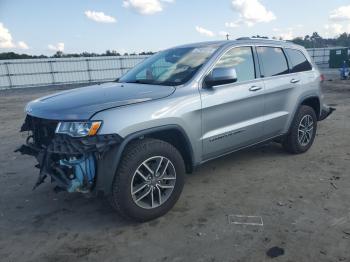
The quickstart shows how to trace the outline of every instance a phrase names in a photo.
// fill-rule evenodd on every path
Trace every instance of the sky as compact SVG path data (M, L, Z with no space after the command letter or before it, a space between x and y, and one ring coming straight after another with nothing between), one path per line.
M286 40L299 36L303 36L316 31L323 37L332 37L344 32L350 33L350 0L226 0L59 0L0 0L0 52L8 52L13 51L19 53L51 55L58 51L66 53L74 53L89 52L102 53L108 50L115 50L121 53L129 52L156 51L182 44L196 42L226 39L226 34L230 34L230 39L246 36L259 35L282 38Z

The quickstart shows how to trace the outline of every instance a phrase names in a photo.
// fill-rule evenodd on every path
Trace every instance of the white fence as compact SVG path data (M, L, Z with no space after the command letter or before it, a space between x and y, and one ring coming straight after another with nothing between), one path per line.
M104 57L59 58L39 59L32 59L0 60L0 89L23 87L40 86L62 84L98 82L110 81L119 77L144 59L149 56L108 56Z
M44 86L49 85L78 83L101 82L111 81L119 77L144 59L149 56L107 56L105 57L57 58L39 59L0 60L0 89L4 89L21 87ZM329 55L331 48L317 48L313 49L307 49L310 55L318 65L324 68L328 66Z

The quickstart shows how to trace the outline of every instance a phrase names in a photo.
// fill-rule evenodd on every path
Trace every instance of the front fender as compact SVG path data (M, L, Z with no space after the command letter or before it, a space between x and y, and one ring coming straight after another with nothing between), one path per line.
M172 130L176 129L182 133L186 140L190 148L190 157L191 165L194 166L193 157L193 149L191 145L190 141L185 132L180 126L174 125L165 125L167 126L162 126L148 129L136 132L125 137L121 143L117 145L112 147L109 151L105 153L104 158L100 159L97 164L97 177L95 189L96 192L102 192L106 195L111 194L113 181L116 173L124 151L130 141L139 138L161 131Z

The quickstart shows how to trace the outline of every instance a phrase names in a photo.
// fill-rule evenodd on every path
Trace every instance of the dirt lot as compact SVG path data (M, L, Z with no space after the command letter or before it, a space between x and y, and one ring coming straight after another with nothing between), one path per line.
M290 155L284 152L279 145L273 143L230 155L208 163L188 177L182 196L172 211L160 219L144 224L134 224L123 221L115 214L103 198L90 199L78 194L54 193L51 185L47 182L35 191L31 190L37 176L33 158L12 153L24 138L17 132L24 118L23 107L30 100L58 90L45 88L22 90L0 91L0 121L2 125L0 132L0 261L189 261L270 261L265 252L270 248L276 246L283 248L285 253L272 261L350 261L350 82L333 81L323 84L327 103L336 105L337 110L330 118L320 123L315 143L310 151L302 155ZM246 215L261 216L264 226L233 224L230 215Z

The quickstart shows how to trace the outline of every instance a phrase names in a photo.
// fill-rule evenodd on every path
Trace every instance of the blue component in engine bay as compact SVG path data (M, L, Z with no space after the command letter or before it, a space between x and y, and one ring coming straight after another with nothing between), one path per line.
M88 192L94 182L96 168L95 165L95 159L93 154L88 154L83 156L80 158L71 158L68 160L60 160L60 165L69 167L73 169L74 177L71 178L70 185L67 186L67 192Z

